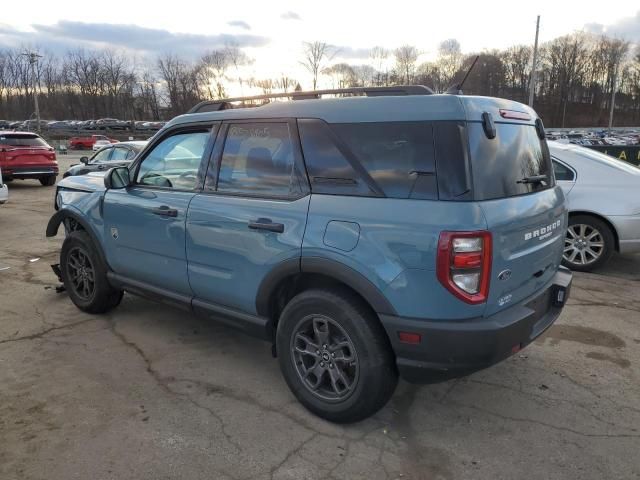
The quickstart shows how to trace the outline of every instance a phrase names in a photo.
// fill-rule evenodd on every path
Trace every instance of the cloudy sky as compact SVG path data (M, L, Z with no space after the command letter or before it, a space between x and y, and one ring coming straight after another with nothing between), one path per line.
M0 10L0 48L24 44L55 52L62 52L69 48L107 48L129 50L141 61L152 61L159 53L172 52L195 58L208 49L219 48L230 42L238 43L255 61L251 68L257 77L276 76L281 73L303 77L298 64L302 41L321 40L340 48L336 60L345 59L354 63L365 63L369 47L377 45L393 48L406 43L418 46L425 60L434 56L439 42L448 38L457 38L465 51L500 48L519 43L533 43L536 15L541 14L541 42L567 33L582 30L613 35L640 44L640 6L628 0L588 1L539 0L528 2L513 0L438 2L379 1L356 2L327 0L315 2L275 0L267 1L206 1L155 2L140 0L108 0L101 2L66 0L33 0L28 3L7 0Z

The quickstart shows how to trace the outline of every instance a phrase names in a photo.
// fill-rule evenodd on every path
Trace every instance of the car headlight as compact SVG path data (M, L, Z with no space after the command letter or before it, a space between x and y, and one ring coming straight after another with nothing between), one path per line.
M60 192L58 191L56 194L55 201L55 205L58 210L62 205L62 196Z

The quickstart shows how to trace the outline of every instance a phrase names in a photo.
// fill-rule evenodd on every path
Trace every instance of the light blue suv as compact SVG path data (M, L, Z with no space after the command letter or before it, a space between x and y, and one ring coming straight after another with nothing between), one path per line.
M533 110L519 103L493 98L434 94L423 86L289 93L269 96L206 102L166 124L130 166L111 169L104 177L93 175L69 177L58 184L55 213L47 227L47 236L55 236L62 223L66 234L58 266L54 266L74 303L85 312L102 313L118 305L125 291L183 307L271 341L290 391L312 412L334 422L354 422L373 414L389 400L400 376L414 382L463 374L491 365L528 345L556 320L569 294L572 273L560 266L568 217L562 190L556 186L542 124Z

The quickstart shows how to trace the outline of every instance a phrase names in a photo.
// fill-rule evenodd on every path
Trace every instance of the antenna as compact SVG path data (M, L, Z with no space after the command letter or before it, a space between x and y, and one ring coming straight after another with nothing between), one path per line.
M454 84L448 88L445 92L446 94L461 95L463 94L462 89L463 86L479 58L479 55L476 56L466 73L462 81L458 84Z

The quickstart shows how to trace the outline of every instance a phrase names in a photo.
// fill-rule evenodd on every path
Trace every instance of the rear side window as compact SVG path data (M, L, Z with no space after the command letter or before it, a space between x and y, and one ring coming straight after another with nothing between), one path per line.
M435 174L435 159L433 141L433 128L430 122L382 122L374 123L332 124L333 129L388 198L404 198L433 199L437 198L437 184Z
M35 135L23 134L4 134L0 136L0 144L4 145L20 147L48 147L48 144L41 138Z
M353 166L346 157L347 153L344 147L340 150L336 144L335 136L326 123L320 120L312 119L300 119L298 122L299 132L309 179L314 193L361 196L375 196L375 192L360 172L356 172L357 165Z
M299 120L299 126L302 145L313 192L365 196L384 196L395 198L437 199L437 185L433 139L433 127L431 122L386 122L327 124L319 120Z
M496 138L488 139L481 123L468 123L470 155L472 166L474 196L476 200L484 200L509 197L526 194L550 188L554 185L549 152L546 142L540 140L533 125L496 123ZM547 177L541 182L528 182L526 179L542 175Z
M294 173L294 160L291 136L288 123L241 123L243 124L230 124L222 156L218 181L218 192L243 193L262 196L289 196L300 191Z

